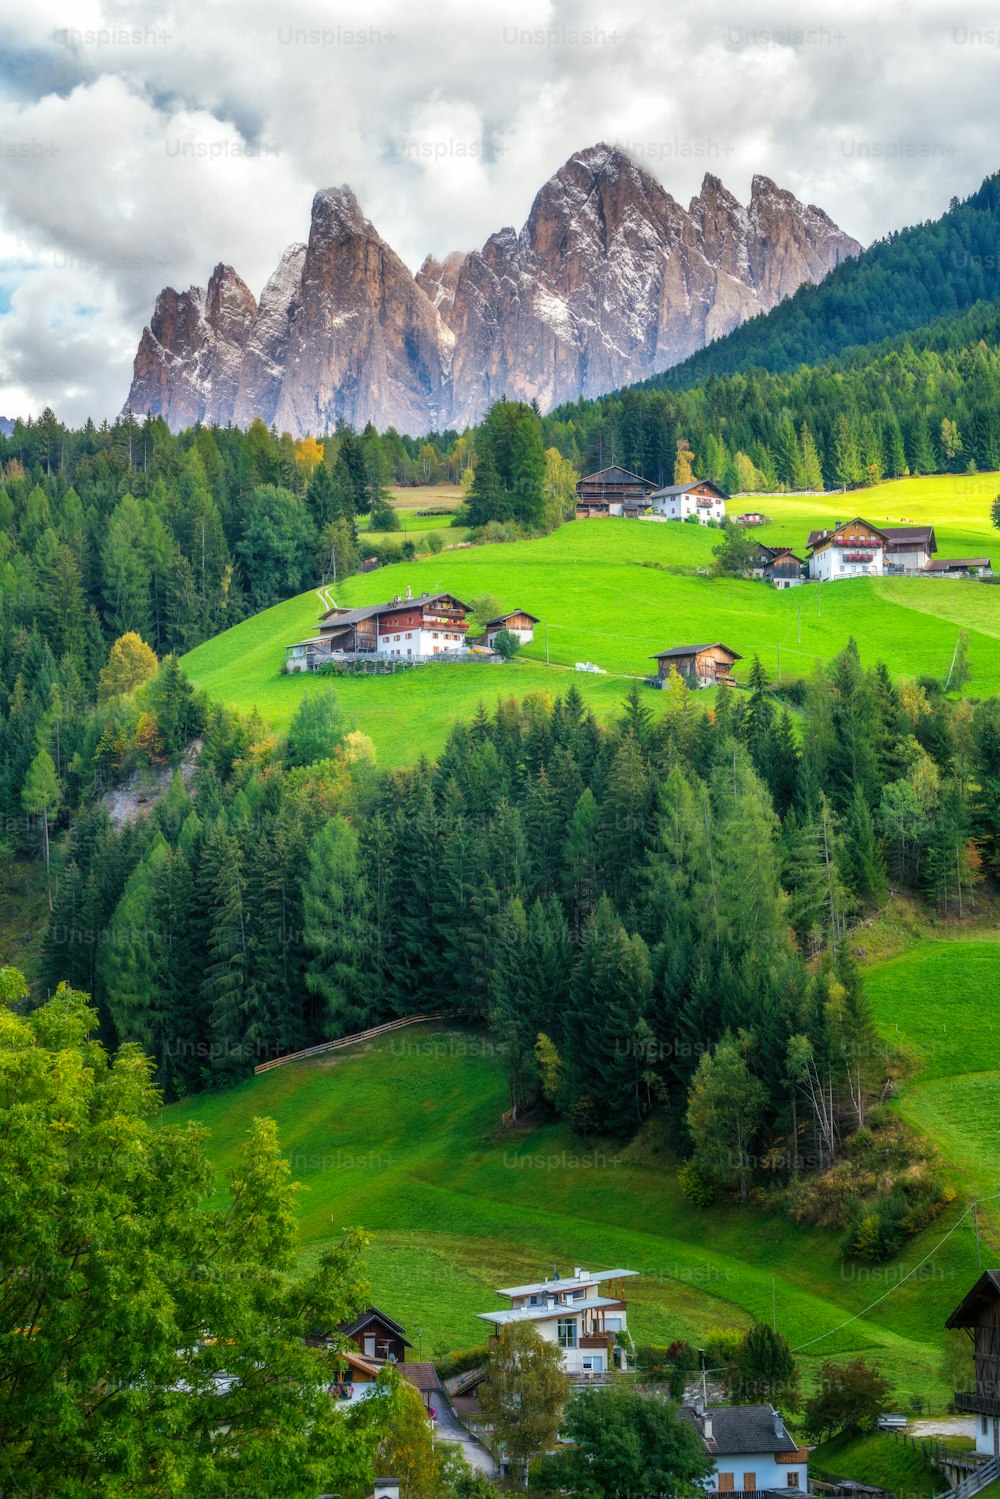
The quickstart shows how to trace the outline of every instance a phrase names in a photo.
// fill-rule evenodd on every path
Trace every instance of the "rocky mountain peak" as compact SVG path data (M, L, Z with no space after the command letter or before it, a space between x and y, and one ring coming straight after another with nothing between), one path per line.
M544 410L562 401L598 395L666 368L828 270L861 248L820 210L806 205L762 175L754 178L749 206L744 206L709 172L687 209L620 147L602 141L571 156L538 191L522 230L501 228L477 251L427 258L414 276L366 218L350 186L326 188L314 196L308 243L289 247L258 303L231 266L217 265L206 289L163 290L137 350L129 406L163 414L173 428L200 420L248 424L255 414L296 435L330 431L339 419L420 434L434 427L472 423L498 395L538 400Z

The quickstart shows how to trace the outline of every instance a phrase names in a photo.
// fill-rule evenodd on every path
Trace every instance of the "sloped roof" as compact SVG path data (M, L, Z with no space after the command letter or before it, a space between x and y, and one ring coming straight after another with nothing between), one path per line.
M933 526L905 526L901 527L883 527L883 535L889 540L896 543L927 543L931 550L936 550L936 539Z
M885 540L887 533L862 517L858 516L851 520L827 529L810 532L807 541L807 549L812 550L816 547L828 541L838 532L849 530L851 526L863 525Z
M334 608L320 615L320 623L330 622L335 625L351 625L382 614L394 612L405 607L416 607L421 608L446 598L459 607L467 610L472 607L446 591L431 594L427 593L412 597L389 601L385 603L353 609L344 609Z
M696 488L704 486L714 490L719 497L725 499L729 498L728 494L712 481L708 479L695 479L686 483L664 486L656 489L651 497L660 497L667 498L685 494Z
M673 648L651 655L650 659L666 659L696 655L708 649L719 648L724 650L736 660L744 658L722 642L712 642L706 644L682 646Z
M502 625L516 614L520 615L535 623L540 622L539 618L522 609L514 609L506 613L486 621L484 628L488 629L498 625Z
M337 1331L349 1337L354 1335L370 1322L376 1320L402 1340L406 1347L412 1346L406 1338L402 1326L375 1307L371 1306L350 1322L340 1325Z
M422 1392L432 1392L441 1389L441 1383L435 1365L429 1361L418 1361L408 1362L404 1361L396 1365L398 1372L409 1382Z
M947 1329L963 1328L975 1325L980 1310L986 1305L1000 1298L1000 1270L986 1270L945 1323Z
M970 567L987 568L991 567L990 559L986 557L979 558L949 559L929 560L924 566L924 571L933 572L946 572L955 568Z
M588 475L584 476L578 481L577 489L584 485L595 483L607 486L632 482L636 482L650 490L655 488L654 483L618 465L612 465Z
M712 1425L712 1437L705 1437L702 1432L702 1418L698 1416L693 1405L685 1404L681 1410L681 1416L695 1426L702 1438L707 1451L714 1456L791 1453L798 1452L798 1446L781 1423L782 1436L777 1436L775 1429L775 1412L771 1406L733 1406L709 1407L704 1411Z

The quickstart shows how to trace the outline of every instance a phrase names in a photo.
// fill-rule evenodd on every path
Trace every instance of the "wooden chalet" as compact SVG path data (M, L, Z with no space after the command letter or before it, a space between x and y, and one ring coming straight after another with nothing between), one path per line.
M484 640L486 645L492 646L496 635L505 630L516 635L523 645L533 640L534 626L540 622L538 618L523 610L516 610L494 618L486 622Z
M286 647L286 672L309 670L339 657L378 657L417 660L444 653L464 652L469 606L448 592L395 598L383 604L354 608L333 607L320 617L318 635Z
M762 543L756 543L756 553L752 567L753 576L768 582L781 589L800 585L804 580L803 575L804 561L800 558L788 547L769 547Z
M370 1306L354 1319L340 1324L334 1329L314 1333L306 1339L311 1346L343 1344L344 1340L353 1343L365 1360L377 1365L386 1361L403 1362L406 1358L406 1350L412 1348L401 1325L375 1307Z
M771 517L763 512L755 511L741 513L737 517L737 524L744 527L762 526L770 523Z
M701 685L712 685L729 681L731 669L734 663L743 657L720 642L710 644L676 647L656 654L650 658L658 662L658 675L660 686L664 685L672 668L683 678L695 677Z
M972 1389L959 1391L954 1394L954 1410L977 1417L976 1447L978 1453L1000 1461L1000 1270L986 1270L945 1323L947 1329L961 1329L968 1335L971 1346L973 1369Z
M653 483L617 465L612 465L580 479L576 486L576 513L578 520L598 516L621 516L636 517L648 508L648 496L658 487Z

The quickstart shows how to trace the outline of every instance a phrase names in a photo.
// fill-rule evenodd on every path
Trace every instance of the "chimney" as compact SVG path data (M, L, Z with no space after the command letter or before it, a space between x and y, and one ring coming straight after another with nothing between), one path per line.
M772 1408L773 1421L774 1427L774 1433L777 1438L782 1439L786 1436L786 1434L781 1414Z
M694 1405L694 1411L696 1416L700 1418L704 1416L705 1410L705 1402L703 1398L699 1396L695 1398Z
M703 1417L702 1428L702 1433L706 1442L713 1440L713 1424L711 1416L707 1414Z
M372 1499L400 1499L401 1481L397 1478L375 1479Z
M583 1273L582 1267L576 1266L573 1272L574 1279L580 1279Z

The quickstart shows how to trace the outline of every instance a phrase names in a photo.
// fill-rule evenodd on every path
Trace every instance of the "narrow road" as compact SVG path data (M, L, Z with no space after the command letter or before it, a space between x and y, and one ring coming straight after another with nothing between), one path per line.
M473 1468L492 1476L496 1474L496 1465L489 1451L475 1438L466 1429L459 1421L452 1410L443 1391L436 1391L432 1396L432 1407L437 1418L437 1436L440 1440L459 1444L465 1456Z

